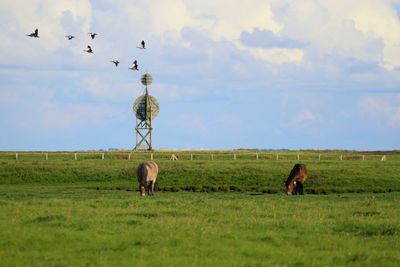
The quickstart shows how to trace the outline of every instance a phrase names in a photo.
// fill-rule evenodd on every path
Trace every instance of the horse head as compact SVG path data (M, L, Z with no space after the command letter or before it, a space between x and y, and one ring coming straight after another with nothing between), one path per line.
M141 185L140 188L140 194L141 196L145 196L146 192L146 187L143 185Z
M287 194L288 195L292 195L293 193L294 192L295 192L296 185L296 181L294 181L292 182L287 184L286 182Z

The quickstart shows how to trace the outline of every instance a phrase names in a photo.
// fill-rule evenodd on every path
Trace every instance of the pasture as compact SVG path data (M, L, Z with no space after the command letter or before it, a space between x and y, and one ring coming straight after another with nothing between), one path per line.
M296 160L292 158L277 160L257 160L239 157L235 161L222 159L213 161L206 159L170 161L166 158L156 160L161 169L155 197L140 198L137 189L137 183L134 177L135 168L142 159L115 158L107 160L92 158L77 160L51 157L47 160L30 157L16 159L0 156L0 253L1 265L8 266L87 266L286 266L396 266L400 260L400 160L398 155L388 156L387 161L373 160L339 160L335 158L328 160L305 159L311 178L305 182L306 196L284 196L283 183Z

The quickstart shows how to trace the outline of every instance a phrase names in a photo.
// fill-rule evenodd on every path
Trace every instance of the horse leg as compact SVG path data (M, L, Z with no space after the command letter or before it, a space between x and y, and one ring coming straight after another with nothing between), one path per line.
M149 196L152 195L153 195L153 181L150 181L148 185L149 191Z
M150 186L151 188L150 182L147 182L146 187L147 196L148 195L150 195Z
M302 182L297 182L296 187L296 192L300 195L304 195L304 186Z
M155 184L153 180L151 183L151 192L153 196L154 194L154 190Z

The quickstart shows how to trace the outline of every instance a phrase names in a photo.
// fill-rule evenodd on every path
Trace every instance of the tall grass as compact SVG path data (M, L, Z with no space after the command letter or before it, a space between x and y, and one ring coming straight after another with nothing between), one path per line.
M213 160L186 160L172 161L165 159L156 160L160 167L159 178L156 189L160 191L172 191L241 192L246 191L270 193L283 192L284 188L283 184L296 160ZM70 185L126 190L136 190L137 185L135 177L135 168L142 160L103 160L99 159L69 160L60 159L38 160L26 159L22 160L8 159L0 159L0 184ZM323 161L313 160L305 161L309 171L309 178L305 183L306 192L310 194L320 194L354 192L385 192L400 191L400 159L387 161L335 160Z

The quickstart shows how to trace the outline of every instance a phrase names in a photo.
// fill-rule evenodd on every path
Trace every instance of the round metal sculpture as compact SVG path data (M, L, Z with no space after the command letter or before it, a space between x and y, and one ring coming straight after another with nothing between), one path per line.
M141 83L145 86L145 90L144 94L138 97L135 101L133 105L133 111L137 119L135 128L136 134L136 143L135 150L144 149L152 150L152 131L153 129L152 124L152 120L158 115L160 108L159 104L156 98L148 94L148 87L152 82L152 76L147 73L141 76Z
M133 110L135 114L137 119L144 121L144 120L153 119L158 115L160 109L159 104L156 98L152 96L151 96L146 93L145 95L139 96L136 100L133 105Z
M141 79L141 83L146 86L149 86L152 82L152 76L150 74L146 73L147 74L142 75Z

